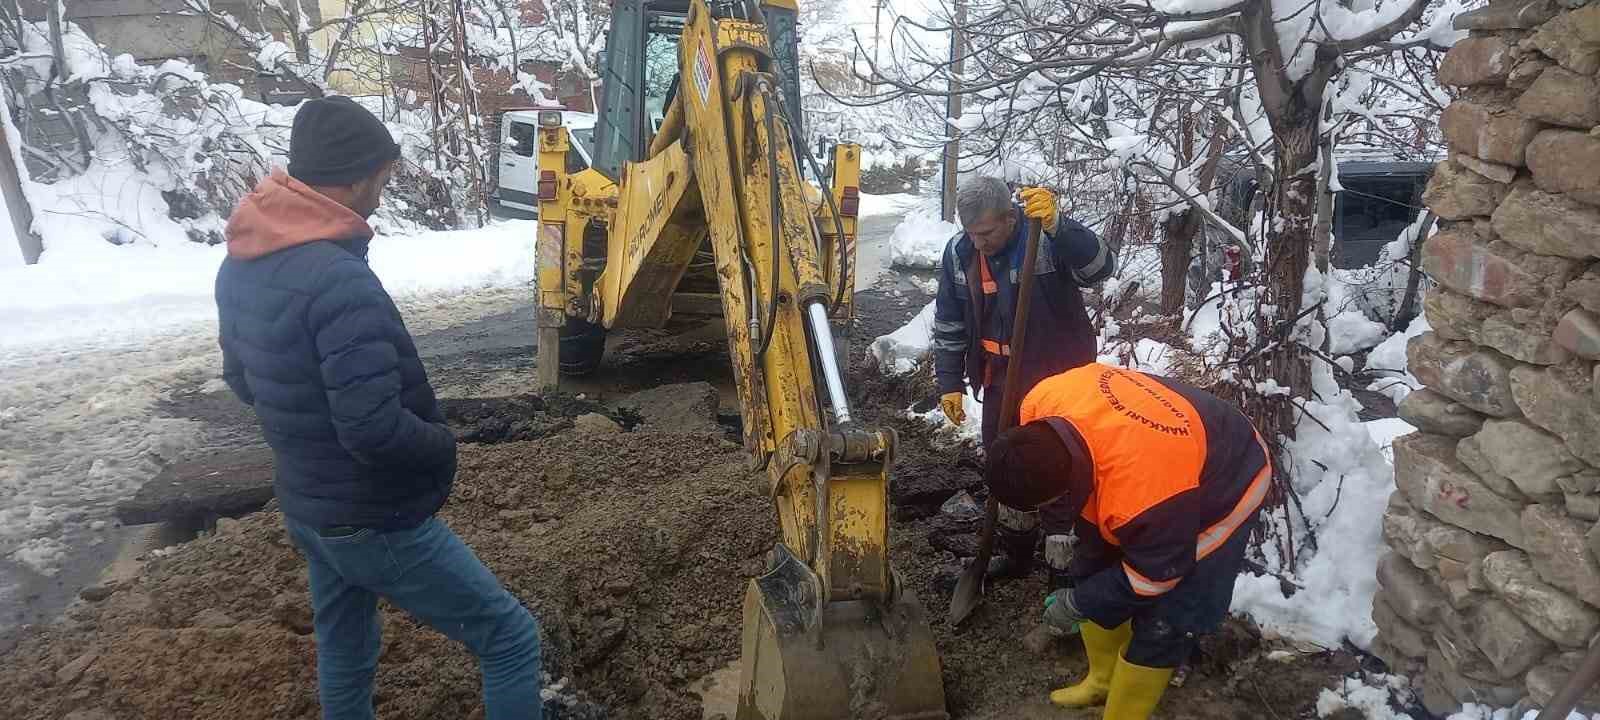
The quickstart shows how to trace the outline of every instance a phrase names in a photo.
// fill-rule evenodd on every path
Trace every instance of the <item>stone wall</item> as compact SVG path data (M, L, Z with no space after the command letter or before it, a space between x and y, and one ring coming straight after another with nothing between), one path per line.
M1407 397L1399 413L1420 430L1395 442L1396 485L1382 528L1391 553L1378 560L1379 591L1372 611L1380 631L1373 650L1396 670L1419 679L1429 711L1444 714L1469 701L1501 707L1550 701L1600 626L1600 390L1600 189L1600 0L1496 0L1456 20L1471 36L1456 45L1439 67L1440 80L1462 91L1439 120L1452 152L1430 181L1424 200L1445 223L1423 248L1424 268L1437 283L1424 304L1433 331L1413 339L1408 349L1411 370L1429 386ZM1583 706L1600 711L1600 693L1590 693Z

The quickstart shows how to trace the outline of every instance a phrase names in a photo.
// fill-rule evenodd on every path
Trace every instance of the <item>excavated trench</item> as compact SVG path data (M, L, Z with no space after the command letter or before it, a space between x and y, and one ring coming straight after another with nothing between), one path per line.
M692 334L687 341L664 333L614 337L609 365L570 395L474 397L454 390L517 384L479 371L493 357L505 375L526 372L529 363L503 348L475 346L464 353L435 352L429 367L440 378L445 411L463 444L456 491L441 515L541 620L547 673L546 717L689 720L725 714L736 675L744 582L760 570L777 533L763 482L745 469L722 346ZM139 571L91 588L60 623L24 632L0 662L0 718L42 719L316 718L314 651L304 565L285 538L279 517L271 505L182 545L148 555ZM894 565L926 604L940 652L949 709L955 718L1093 718L1050 707L1045 695L1083 670L1081 646L1065 641L1031 653L1019 641L1035 625L1045 587L1042 576L994 585L983 608L959 630L942 622L962 556L971 554L975 524L939 510L960 491L982 492L977 452L951 443L903 411L932 395L927 375L884 379L864 364L859 339L851 370L853 403L863 422L896 429L901 443L891 483ZM1356 657L1341 651L1267 656L1258 633L1232 622L1217 636L1206 640L1184 687L1174 689L1157 718L1286 718L1307 716L1319 691L1359 666ZM385 645L377 679L378 715L388 719L480 718L476 661L462 649L384 604ZM909 318L927 299L912 283L859 293L857 339L886 333ZM646 388L693 378L705 382L646 395ZM472 368L470 380L450 368Z

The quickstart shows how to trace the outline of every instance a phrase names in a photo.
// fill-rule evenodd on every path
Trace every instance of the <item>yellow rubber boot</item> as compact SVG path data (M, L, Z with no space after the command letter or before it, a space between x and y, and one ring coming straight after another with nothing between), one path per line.
M1079 708L1097 705L1106 702L1121 655L1133 636L1131 622L1127 622L1114 629L1107 629L1091 621L1081 623L1080 632L1084 645L1089 666L1086 677L1077 684L1053 691L1050 695L1051 702L1062 707Z
M1153 668L1133 664L1120 657L1111 680L1110 692L1102 718L1106 720L1147 720L1158 704L1174 673L1174 668Z

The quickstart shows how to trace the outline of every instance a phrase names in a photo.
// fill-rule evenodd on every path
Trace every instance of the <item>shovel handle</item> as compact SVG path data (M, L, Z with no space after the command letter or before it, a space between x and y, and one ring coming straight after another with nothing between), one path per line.
M1011 362L1020 362L1025 346L1027 324L1031 305L1034 271L1043 224L1030 218L1026 238L1026 244L1023 264L1020 270L1019 295L1010 338ZM986 573L992 555L994 532L998 514L998 502L991 492L987 500L983 525L980 533L977 556L966 572L978 574L977 582L958 584L958 592L964 587L974 588L976 595L970 602L963 602L961 598L952 598L951 625L958 624L970 614L982 597L982 574ZM1021 372L1016 372L1017 368L1008 367L1002 397L997 433L1006 431L1018 423L1023 392Z

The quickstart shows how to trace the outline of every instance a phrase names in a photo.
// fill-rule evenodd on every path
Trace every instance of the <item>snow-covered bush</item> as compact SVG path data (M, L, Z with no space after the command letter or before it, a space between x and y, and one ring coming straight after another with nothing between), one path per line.
M961 226L940 219L937 209L925 205L906 215L894 231L890 241L891 266L897 267L930 270L939 269L944 251L952 237L961 231Z

